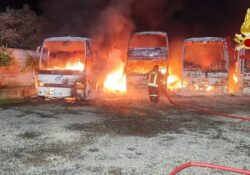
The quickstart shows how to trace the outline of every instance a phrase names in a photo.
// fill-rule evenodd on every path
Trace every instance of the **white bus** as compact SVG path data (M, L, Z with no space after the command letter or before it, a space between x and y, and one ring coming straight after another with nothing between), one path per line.
M37 87L39 97L60 98L71 97L73 96L78 98L85 99L89 97L93 91L94 85L93 74L92 76L93 63L92 44L90 38L76 37L53 37L44 40L42 47L40 49L40 58L38 76L37 80L38 88Z
M181 92L187 95L190 94L198 94L196 95L203 94L223 94L227 93L228 89L228 66L229 62L228 51L225 39L216 37L200 37L187 39L184 42L182 58L183 67L182 84Z

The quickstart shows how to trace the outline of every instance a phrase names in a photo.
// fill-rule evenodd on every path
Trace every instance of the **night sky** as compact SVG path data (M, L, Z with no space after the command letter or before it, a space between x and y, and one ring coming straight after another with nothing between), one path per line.
M224 37L229 36L239 32L240 26L242 24L247 8L250 7L250 0L131 0L131 10L130 15L136 27L135 28L136 31L149 30L160 30L165 31L175 37L215 36L220 36ZM79 34L84 35L88 33L87 30L83 30L83 25L85 29L92 24L96 17L108 4L112 0L1 0L1 10L5 9L7 6L13 8L21 8L23 4L27 4L35 11L47 21L47 26L48 26L44 32L48 35L59 34L71 34L75 35ZM67 26L64 24L68 24L73 27ZM82 27L76 27L80 25ZM126 0L120 1L125 2Z

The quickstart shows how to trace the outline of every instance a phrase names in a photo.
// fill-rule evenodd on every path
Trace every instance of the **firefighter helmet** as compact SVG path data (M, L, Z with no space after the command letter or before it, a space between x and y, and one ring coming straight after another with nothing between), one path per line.
M158 65L154 65L153 68L154 71L158 71L159 70L159 66Z

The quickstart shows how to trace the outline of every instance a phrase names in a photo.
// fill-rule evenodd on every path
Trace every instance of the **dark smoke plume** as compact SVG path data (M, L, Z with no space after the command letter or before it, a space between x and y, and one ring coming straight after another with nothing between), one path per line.
M95 44L98 49L97 56L96 64L96 70L99 71L95 74L101 75L101 79L105 78L107 73L115 68L120 67L121 62L125 62L126 58L127 49L129 38L134 29L133 21L130 15L131 9L131 4L134 0L129 0L125 1L121 0L112 0L104 10L100 12L99 16L96 21L92 27L90 27L89 33Z
M157 30L167 32L170 40L170 56L173 60L182 55L180 54L171 53L178 50L181 54L181 46L184 39L192 37L212 36L219 37L233 37L235 33L239 33L240 27L244 19L246 11L250 6L250 0L172 0L85 0L46 0L41 4L42 10L41 15L46 19L47 23L44 32L44 37L64 35L87 36L93 38L98 46L99 54L98 58L104 62L108 60L109 64L99 64L101 69L105 70L109 68L100 65L113 65L110 62L116 64L116 60L107 59L109 52L115 49L119 50L122 59L126 59L126 48L129 36L133 31ZM178 49L175 47L177 42Z
M95 46L98 50L95 62L96 70L96 75L100 75L99 78L104 79L109 71L120 65L121 61L126 59L126 52L129 38L134 28L133 20L130 15L131 11L131 5L134 0L114 0L108 1L94 0L84 0L86 1L77 0L73 2L57 0L47 1L44 7L46 9L45 14L48 19L48 24L45 30L51 35L56 35L86 36L92 38ZM60 13L63 12L63 15Z
M231 36L235 33L239 32L240 26L243 21L246 10L250 5L250 0L244 0L182 0L173 1L169 0L137 0L133 1L121 0L118 6L125 6L124 10L126 14L127 7L128 3L130 7L127 13L131 13L131 18L134 22L136 31L149 30L159 30L167 32L171 38L183 38L201 36ZM41 15L47 19L47 24L44 29L46 36L59 35L87 35L91 26L96 23L100 14L112 4L118 3L110 0L46 0L41 4L42 10Z

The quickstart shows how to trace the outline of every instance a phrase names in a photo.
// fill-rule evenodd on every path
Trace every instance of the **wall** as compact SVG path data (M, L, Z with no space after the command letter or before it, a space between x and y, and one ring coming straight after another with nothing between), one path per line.
M7 87L26 86L30 86L34 85L34 80L32 71L25 71L24 73L23 68L25 67L27 58L30 56L35 56L35 51L19 49L9 48L7 50L10 55L11 56L15 59L14 64L6 68L1 67L0 70L0 89L7 86Z

